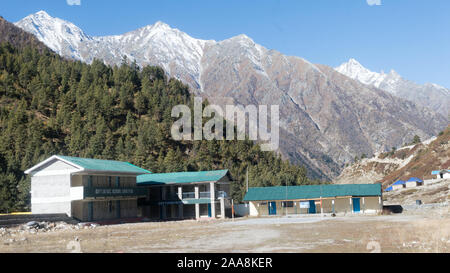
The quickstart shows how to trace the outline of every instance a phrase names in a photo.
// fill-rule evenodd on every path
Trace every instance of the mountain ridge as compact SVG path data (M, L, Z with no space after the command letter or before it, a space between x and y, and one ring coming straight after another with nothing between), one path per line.
M307 165L313 177L329 179L338 175L346 162L351 162L355 155L368 154L381 150L386 150L410 140L416 134L423 138L428 138L440 131L448 122L446 118L414 103L397 97L388 92L363 84L340 73L328 66L313 64L301 57L287 56L275 50L266 48L256 43L248 35L242 34L220 41L196 39L161 22L120 35L97 37L88 35L85 40L77 29L68 24L69 32L66 28L50 33L48 45L58 41L60 46L54 46L60 55L81 60L88 63L95 59L100 59L107 64L115 65L122 63L124 54L130 61L136 61L139 66L152 65L161 66L171 76L179 79L191 87L191 92L204 98L213 104L224 105L232 103L262 105L279 104L280 108L280 151L283 156L289 158L292 162ZM31 14L26 21L22 20L15 24L30 33L39 32L44 35L51 27L33 25ZM52 37L56 33L74 35L79 38ZM53 17L48 16L47 25L52 25ZM68 43L75 40L73 46ZM46 15L42 12L36 16Z
M394 70L392 70L388 73L381 72L381 73L371 71L363 66L356 59L351 59L348 61L335 68L339 72L351 78L359 81L364 84L371 85L391 93L395 95L412 101L422 106L431 108L447 117L450 114L448 105L450 104L450 89L441 86L433 83L418 84L403 78Z

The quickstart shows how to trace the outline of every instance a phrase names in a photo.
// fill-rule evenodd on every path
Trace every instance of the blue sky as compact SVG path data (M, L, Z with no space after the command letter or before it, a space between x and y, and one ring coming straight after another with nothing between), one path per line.
M13 22L40 10L45 10L52 16L61 18L72 22L83 29L89 35L101 35L120 34L155 22L159 20L183 31L195 38L221 40L244 33L266 48L277 50L288 55L300 56L314 63L326 64L334 67L351 58L355 58L368 68L378 72L393 69L406 78L419 83L433 82L450 88L450 1L446 0L254 0L184 0L135 1L77 0L21 0L7 1L3 0L0 9L0 15ZM381 5L369 5L368 1L381 3ZM68 6L67 1L76 3Z

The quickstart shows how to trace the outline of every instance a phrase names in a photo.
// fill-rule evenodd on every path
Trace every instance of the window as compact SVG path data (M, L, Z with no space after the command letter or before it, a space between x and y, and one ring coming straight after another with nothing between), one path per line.
M283 201L282 203L282 207L292 207L294 206L294 202L292 201Z

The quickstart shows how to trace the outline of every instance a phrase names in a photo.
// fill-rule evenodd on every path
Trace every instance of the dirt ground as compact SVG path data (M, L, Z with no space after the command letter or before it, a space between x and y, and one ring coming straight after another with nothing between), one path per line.
M352 215L334 217L308 216L249 218L204 221L186 220L188 221L153 222L113 225L77 230L67 229L33 233L10 228L0 236L0 252L330 252L334 253L349 252L445 252L450 253L450 219L449 206L430 210L419 210L401 214L367 216L363 215Z

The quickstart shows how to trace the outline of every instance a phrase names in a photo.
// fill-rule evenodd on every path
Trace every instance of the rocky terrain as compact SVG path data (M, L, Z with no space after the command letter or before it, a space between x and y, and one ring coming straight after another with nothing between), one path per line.
M18 29L15 25L7 21L2 17L0 15L0 43L7 42L14 46L20 48L24 45L29 45L38 49L41 53L45 50L50 50L47 46L39 40L33 35Z
M449 205L450 197L450 179L444 179L446 180L441 180L421 186L412 188L405 188L388 192L383 193L384 205L401 204L404 208L408 210L431 207L434 206L440 206L444 207ZM422 203L422 205L417 205L415 200L420 200Z
M325 65L315 65L302 58L285 55L257 44L246 35L240 35L221 41L195 39L177 29L160 22L121 35L98 37L89 36L72 23L53 17L42 11L25 18L14 24L33 34L52 49L63 56L90 63L95 57L109 64L119 64L124 60L123 56L141 66L148 65L158 65L164 68L168 74L181 80L190 86L193 93L201 96L213 104L271 105L275 104L280 105L280 153L294 163L303 164L308 168L310 177L328 179L336 177L341 171L345 164L351 162L354 157L364 153L371 154L377 151L384 151L411 140L416 134L425 139L435 135L448 124L447 118L431 110L377 88L352 79Z
M446 169L450 168L450 126L447 129L441 132L438 136L414 145L408 145L389 152L380 153L376 153L373 157L360 160L346 167L339 176L333 182L338 184L359 183L369 183L382 182L385 188L400 179L406 180L412 177L418 177L422 179L432 179L431 171L435 170Z

